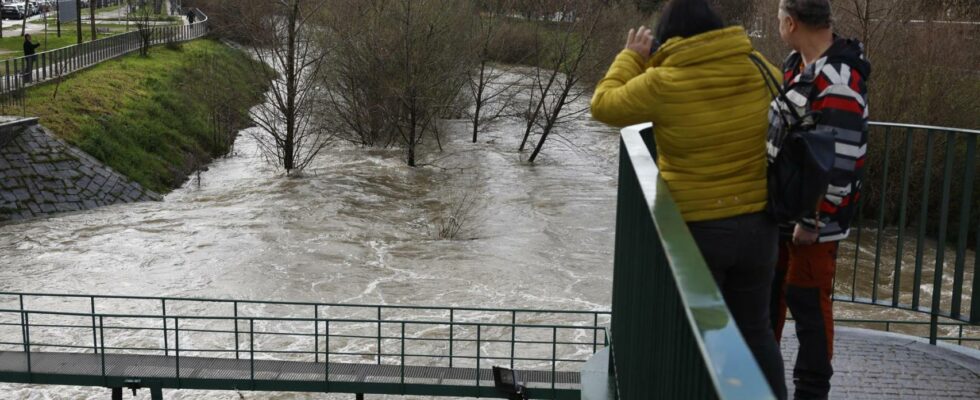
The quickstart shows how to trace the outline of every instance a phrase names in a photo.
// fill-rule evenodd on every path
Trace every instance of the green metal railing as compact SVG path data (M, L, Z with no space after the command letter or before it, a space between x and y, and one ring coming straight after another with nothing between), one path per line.
M774 395L740 333L708 268L654 163L652 136L647 126L625 128L622 133L613 294L613 316L611 329L612 361L619 399L772 399Z
M962 333L954 337L955 324L941 324L939 318L946 318L973 324L980 323L980 277L980 259L972 254L980 247L980 212L973 211L980 203L980 185L976 181L978 177L977 151L979 131L892 123L872 123L864 184L858 215L849 240L841 247L835 285L835 300L874 305L925 313L930 316L929 341L934 344L939 340L963 341Z
M161 381L162 388L191 389L235 389L322 392L414 394L457 396L499 397L485 373L492 365L550 373L550 381L529 384L531 398L578 399L579 389L557 379L562 372L576 372L594 353L609 344L604 325L610 320L608 312L341 304L123 296L98 296L0 292L0 351L21 351L27 354L27 375L0 371L0 382L54 383L124 388L133 377L115 375L105 370L106 356L115 354L169 356L177 362L174 374ZM65 380L32 372L31 355L47 352L80 352L102 356L102 374ZM180 362L190 357L202 357L247 360L251 368L250 379L222 383L181 376ZM322 382L256 380L255 363L266 359L322 364ZM368 383L331 382L329 368L336 363L388 365L399 370L400 384ZM406 383L406 369L417 366L464 368L474 372L461 383L421 387Z

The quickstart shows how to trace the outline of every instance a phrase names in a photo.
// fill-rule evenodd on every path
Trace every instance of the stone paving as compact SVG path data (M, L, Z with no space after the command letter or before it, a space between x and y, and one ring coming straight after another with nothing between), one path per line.
M0 222L45 216L63 212L80 211L118 203L153 200L159 200L160 196L107 167L92 157L55 137L37 123L36 118L15 122L0 123Z
M908 336L862 329L837 327L835 336L835 353L833 363L835 374L832 380L831 399L980 399L980 351L949 345L931 346L926 341ZM790 394L792 398L792 371L798 346L793 325L788 323L783 340L783 349Z

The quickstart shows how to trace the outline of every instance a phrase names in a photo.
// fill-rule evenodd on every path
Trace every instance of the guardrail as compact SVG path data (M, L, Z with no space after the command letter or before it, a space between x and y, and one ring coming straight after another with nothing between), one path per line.
M309 391L302 383L286 381L272 384L256 380L256 362L271 360L322 363L321 370L335 363L389 365L405 384L407 367L428 366L471 369L473 374L457 379L469 386L445 393L456 395L485 396L493 392L484 373L492 364L517 369L550 372L550 381L528 386L533 398L566 398L579 390L559 380L562 372L577 372L592 354L608 345L605 325L610 317L608 312L339 304L302 302L271 302L186 298L72 295L0 292L0 349L27 353L27 370L31 372L31 354L47 352L99 354L104 367L107 355L160 355L176 358L175 387L194 388L191 377L181 376L180 362L194 356L249 361L252 376L243 383L254 390ZM120 388L103 367L100 377L87 384ZM331 387L330 371L322 371L323 387ZM484 370L482 378L476 371Z
M734 399L771 399L775 397L739 331L711 274L662 178L654 161L655 150L649 125L625 128L622 133L613 292L613 316L611 330L612 361L619 399L681 398Z
M24 89L38 83L62 77L108 60L123 56L139 50L143 45L143 34L149 35L151 45L155 45L192 40L205 36L208 31L208 17L198 9L194 9L198 21L189 25L154 26L114 35L88 42L26 56L5 60L0 67L0 114L8 113L8 108L23 108Z
M866 171L859 212L849 240L844 242L839 254L835 285L835 300L900 309L928 314L930 318L928 337L933 344L940 340L963 342L961 326L939 323L939 317L980 325L980 258L974 255L980 247L980 212L973 211L980 203L980 185L976 181L980 173L976 159L979 131L929 126L872 122Z

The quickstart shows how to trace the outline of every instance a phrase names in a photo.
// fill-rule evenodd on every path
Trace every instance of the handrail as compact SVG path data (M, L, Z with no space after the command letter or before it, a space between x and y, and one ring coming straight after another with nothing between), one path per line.
M182 315L176 314L170 315L124 314L65 312L23 309L0 309L0 314L24 314L53 315L71 317L90 317L148 319L159 319L163 318L174 319L226 321L248 320L286 322L323 322L327 321L345 323L374 324L378 323L387 324L397 324L402 323L412 325L448 325L450 321L416 320L386 319L323 318L285 317L232 316ZM505 327L528 328L546 328L600 330L605 328L600 326L582 325L523 324L492 323L455 321L451 323L460 326Z
M980 135L980 130L976 130L959 128L944 127L924 125L899 123L883 122L871 121L873 122L869 122L869 126L900 128L908 128L922 130L944 131L954 133L963 133Z
M651 124L628 127L622 131L619 198L618 202L611 341L613 366L620 398L678 398L773 399L774 395L737 327L713 278L662 178L646 139L652 139Z
M592 311L584 310L565 310L518 308L491 308L443 306L409 305L362 304L311 302L285 301L268 301L237 299L224 299L185 297L113 295L97 295L30 292L10 292L0 291L0 296L16 296L64 298L85 298L127 300L167 301L186 302L256 304L269 305L310 306L348 308L370 308L375 309L379 307L387 309L413 310L463 311L486 312L500 312L505 313L514 312L532 314L536 313L549 314L611 315L611 311L603 310Z
M489 365L505 365L538 375L529 392L532 398L577 399L578 389L568 379L579 376L577 367L587 362L590 355L609 345L607 327L599 324L598 312L549 313L538 310L506 310L509 322L484 322L461 319L452 308L427 309L413 306L398 306L406 315L384 318L384 306L340 305L378 311L377 320L346 315L328 316L320 303L304 303L295 311L304 315L303 307L310 307L313 316L258 316L240 312L239 301L215 301L236 306L217 310L218 315L183 314L175 302L207 303L210 299L140 298L159 302L148 314L100 312L96 299L129 299L133 296L54 295L2 292L7 304L16 303L19 308L0 308L0 324L6 336L0 336L0 350L26 353L27 378L12 371L0 371L0 381L33 382L40 370L32 370L31 354L41 352L65 357L78 352L99 355L103 366L102 372L71 383L95 386L119 387L132 378L117 368L106 368L117 354L164 357L174 366L157 384L168 388L197 387L241 389L241 381L183 376L179 364L190 357L239 360L239 368L252 368L251 390L304 391L321 392L332 383L331 364L380 364L379 374L396 370L402 384L395 393L387 384L364 381L361 386L342 389L360 392L492 397L496 394L486 383ZM322 372L319 378L324 386L310 386L308 380L264 381L258 390L255 364L266 360L316 363ZM405 382L411 367L447 367L456 371L444 371L469 384L431 385ZM517 313L546 314L545 323L520 322ZM55 373L37 379L48 384L60 379L79 379L73 375L59 376ZM450 312L447 320L431 315L418 315L417 311ZM286 302L247 302L253 304L281 305ZM582 325L582 319L597 321L592 325ZM497 311L479 317L500 317ZM57 299L78 299L82 302L64 302ZM88 311L75 311L83 302ZM159 358L145 361L159 364ZM21 327L17 335L11 327Z

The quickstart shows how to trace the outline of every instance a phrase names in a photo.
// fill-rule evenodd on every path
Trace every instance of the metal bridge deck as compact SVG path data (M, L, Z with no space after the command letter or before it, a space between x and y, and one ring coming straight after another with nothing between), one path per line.
M27 353L4 351L0 353L0 374L17 374L37 383L84 384L102 386L118 386L111 383L139 379L144 382L154 382L166 388L246 389L296 391L325 391L329 384L330 391L378 393L399 393L425 394L448 393L480 393L486 395L493 387L492 370L481 369L478 387L475 368L455 368L428 366L405 366L403 383L401 366L380 364L330 363L328 367L324 363L272 360L254 360L254 371L250 359L209 358L180 356L178 373L176 356L109 354L104 355L105 371L103 376L103 355L87 353L54 353L32 352L29 371ZM552 387L552 371L518 370L519 379L532 388L550 391ZM555 375L555 392L577 392L580 388L580 376L579 372L557 371ZM329 369L329 380L323 379ZM404 390L413 385L415 390Z

